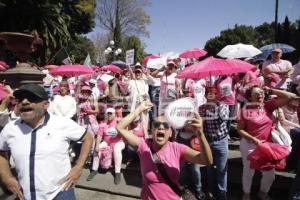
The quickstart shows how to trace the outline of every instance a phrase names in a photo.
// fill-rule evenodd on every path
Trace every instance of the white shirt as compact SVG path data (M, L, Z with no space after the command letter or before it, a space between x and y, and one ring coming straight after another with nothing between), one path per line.
M18 177L19 182L23 190L24 196L26 200L32 199L31 195L35 192L37 200L49 200L54 198L64 187L58 183L69 173L71 168L70 159L68 154L69 142L80 140L85 134L86 130L70 119L60 117L46 113L44 123L35 129L33 129L26 124L21 119L11 122L5 126L0 135L0 150L5 151L10 151L11 155L15 162L15 167ZM29 189L32 188L33 192Z
M92 94L94 98L94 99L98 99L100 96L100 91L97 86L94 86L92 89Z
M195 95L194 93L197 108L202 105L206 103L205 93L205 89L206 81L204 79L200 79L196 81L195 82L194 87L195 93Z
M278 62L273 62L275 61L269 60L264 62L262 68L263 73L267 75L268 74L266 71L267 69L276 74L278 72L284 72L293 69L292 65L290 61L280 59ZM281 78L281 80L276 86L277 88L286 89L288 85L291 80L290 78Z
M51 105L49 111L55 115L64 117L71 118L76 114L76 102L75 98L69 95L61 96L63 95L56 95L50 105Z
M292 75L291 76L292 81L294 84L298 84L299 86L300 82L300 60L296 65L292 66L294 67L294 71Z

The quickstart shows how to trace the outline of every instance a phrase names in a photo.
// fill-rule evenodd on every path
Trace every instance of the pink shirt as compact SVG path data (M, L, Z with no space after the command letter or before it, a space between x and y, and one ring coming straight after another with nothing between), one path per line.
M236 101L236 94L235 90L233 86L233 79L230 77L228 77L222 80L218 80L217 84L218 92L218 100L225 103L225 104L230 105L235 105Z
M266 102L262 108L250 108L250 106L245 107L242 109L239 123L244 126L244 130L251 135L263 141L271 141L270 135L273 128L272 112L276 109L275 104L275 100L271 100Z
M138 127L133 128L132 131L135 135L139 137L144 138L144 129L142 123L140 123L136 126Z
M140 139L140 140L137 152L140 159L141 171L143 179L143 183L141 195L142 200L179 200L180 198L167 184L164 180L159 174L156 164L153 162L152 157L151 151L150 149L151 141L145 141L144 139ZM180 160L183 158L183 154L187 151L188 147L182 144L175 142L168 142L162 149L157 152L157 154L160 159L164 164L168 175L173 182L179 185L180 164Z
M116 128L117 124L117 120L116 119L109 123L109 124L106 122L102 122L99 127L98 135L101 136L104 141L108 144L113 144L118 142L122 140L122 138L118 133Z

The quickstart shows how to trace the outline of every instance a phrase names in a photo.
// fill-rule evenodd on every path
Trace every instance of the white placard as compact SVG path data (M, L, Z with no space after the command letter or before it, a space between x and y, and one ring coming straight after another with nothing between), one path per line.
M193 118L195 110L195 104L193 99L191 98L181 98L169 104L165 111L165 116L169 124L173 127L177 129L183 128L186 125L187 121Z
M147 63L147 68L159 69L165 66L166 66L167 62L167 58L156 58L154 59L149 59Z
M130 49L132 50L127 50L126 53L126 64L129 65L133 65L134 63L134 49Z

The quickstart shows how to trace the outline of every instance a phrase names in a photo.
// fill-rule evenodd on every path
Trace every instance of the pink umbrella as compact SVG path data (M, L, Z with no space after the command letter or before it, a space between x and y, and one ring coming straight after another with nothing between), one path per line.
M110 64L111 65L106 65L102 67L101 66L101 70L107 71L111 71L115 73L119 73L122 72L121 68L120 68L117 66Z
M54 65L48 65L44 66L44 68L49 70L53 70L59 67L60 66Z
M148 60L151 59L160 58L160 56L153 54L152 55L146 56L143 58L143 61L144 65L147 65Z
M186 50L179 54L179 57L182 58L196 58L201 57L206 55L208 53L204 50L199 48L194 48Z
M70 76L75 76L87 74L92 74L95 72L89 67L84 65L76 64L74 65L62 65L55 69L50 72L53 75Z
M1 65L0 66L0 71L6 71L7 69L7 68Z
M92 65L91 67L95 72L99 70L101 68L95 65Z
M200 62L194 64L186 68L177 75L177 78L186 78L197 79L206 77L211 76L223 75L227 75L235 73L246 72L250 70L255 67L255 66L243 61L235 59L227 59L227 60L215 58L214 57L210 57Z
M5 68L8 69L9 67L9 65L4 61L0 61L0 65Z

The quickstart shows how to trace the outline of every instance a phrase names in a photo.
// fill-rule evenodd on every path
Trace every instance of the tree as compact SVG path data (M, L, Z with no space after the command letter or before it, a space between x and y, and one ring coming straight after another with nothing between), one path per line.
M123 47L125 51L127 50L134 49L135 54L134 63L138 62L142 62L142 60L144 56L144 46L141 41L137 36L131 36L124 38L123 45Z
M98 0L97 2L96 13L97 19L101 27L108 32L112 33L116 30L116 26L119 21L120 25L121 35L143 35L148 36L149 33L146 29L146 25L150 23L150 19L149 15L145 12L143 8L149 4L148 0ZM120 20L116 20L117 17Z
M96 54L96 63L100 64L101 65L105 65L107 63L107 59L105 54L104 53L105 49L107 48L107 44L108 44L111 37L109 34L102 34L98 33L92 40L94 43L95 50Z
M256 43L258 48L259 47L269 44L273 43L274 41L275 36L274 23L270 24L266 23L263 23L263 24L256 27L254 29L257 34L256 33L257 37Z
M94 0L77 0L73 1L67 0L45 0L41 1L33 0L2 0L0 7L0 31L21 32L26 32L28 33L36 31L43 40L44 44L40 52L40 60L39 64L43 64L49 59L51 54L53 55L60 48L67 45L71 38L76 33L84 33L93 27L93 23L86 23L88 18L91 22L92 17L90 8L87 13L83 8L84 2L91 4ZM86 15L89 17L82 17ZM81 25L85 23L85 26Z
M282 25L283 29L282 38L281 42L287 44L291 44L291 24L287 16L286 15L284 23Z
M220 36L215 37L215 38L208 40L205 46L205 48L211 55L215 55L223 48L227 45L232 44L240 43L249 44L253 42L251 41L255 41L256 35L256 34L252 26L248 26L242 25L241 26L235 25L236 26L232 29L228 29L223 31L221 31Z
M84 34L90 32L91 32L95 25L95 19L94 21L95 15L94 11L96 5L95 0L78 0L68 1L64 0L66 1L61 1L61 2L63 6L62 12L67 15L71 16L71 19L69 25L69 31L72 36L76 34Z
M87 54L90 54L91 59L92 63L95 63L96 54L96 50L92 41L86 37L78 35L73 37L66 49L69 55L75 63L78 63L83 64Z

